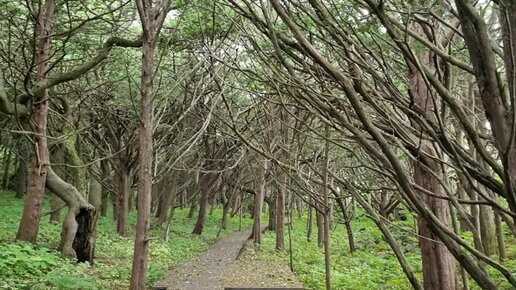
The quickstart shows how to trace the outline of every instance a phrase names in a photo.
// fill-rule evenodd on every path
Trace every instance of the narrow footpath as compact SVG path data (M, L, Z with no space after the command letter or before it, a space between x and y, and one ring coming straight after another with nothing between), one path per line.
M250 231L242 231L230 235L220 240L210 247L208 250L195 260L179 265L171 270L167 276L155 285L154 289L181 290L216 290L230 288L302 288L301 284L295 276L290 270L287 264L282 261L262 261L252 254L252 251L246 249L238 256L242 248L250 234Z

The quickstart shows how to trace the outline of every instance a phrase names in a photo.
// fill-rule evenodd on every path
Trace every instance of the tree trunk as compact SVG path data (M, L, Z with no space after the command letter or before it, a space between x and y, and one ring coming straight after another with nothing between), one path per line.
M324 237L324 226L323 222L324 218L322 213L318 210L317 209L316 214L317 232L317 243L319 247L323 247Z
M192 200L190 206L189 211L187 217L190 219L192 219L194 215L196 207L196 203L195 200Z
M420 237L419 242L422 255L423 273L424 285L425 289L455 289L455 260L444 244L440 243L438 238L433 232L425 219L419 217L418 222L418 228ZM427 190L436 194L443 195L441 186L439 182L433 175L442 172L439 168L438 162L430 158L426 158L414 164L414 179L416 183ZM449 205L447 200L435 198L422 193L421 198L440 220L446 225L450 226ZM433 148L428 144L424 144L427 141L422 141L425 146L421 148L427 152L433 152ZM433 173L426 168L432 168Z
M276 250L284 250L284 236L285 214L285 187L284 189L285 184L278 185L276 199L276 213L275 211L276 227L275 229L276 233ZM286 181L283 177L282 181Z
M35 145L30 166L28 178L29 182L23 211L17 234L16 239L34 243L36 242L41 216L42 206L45 187L45 181L47 177L47 166L46 162L48 149L47 144L47 121L49 92L47 88L40 94L34 96L34 108L32 118L35 125L33 138ZM37 64L36 80L37 82L45 80L48 69L48 61L50 49L50 38L53 24L55 4L53 0L47 0L44 5L40 5L35 23L36 51L35 63Z
M221 230L226 230L227 228L227 224L230 207L229 201L226 201L223 206L223 211L221 223Z
M157 41L166 15L169 9L170 1L166 0L155 6L151 5L153 1L141 0L137 0L136 2L143 30L142 48L143 52L142 61L141 90L141 103L139 137L139 163L138 196L137 216L136 233L130 287L131 290L144 290L147 271L149 244L149 236L151 216L152 172L153 154L153 128L154 124L153 115L153 100L154 96L153 87L153 83L155 70L154 63L154 57Z
M438 237L432 230L425 218L419 217L417 221L419 233L419 244L421 249L422 259L424 285L425 289L455 289L456 285L455 264L455 260L444 244L440 242ZM414 136L415 141L419 144L420 151L417 157L417 160L413 162L415 183L428 191L438 195L445 195L439 181L434 175L441 179L443 174L442 166L435 158L437 155L432 143L426 139L426 136ZM417 68L408 60L409 72L409 86L414 99L414 103L420 107L428 118L435 119L435 114L438 109L434 105L436 94L427 86L423 77ZM451 228L451 223L449 205L448 200L432 197L423 193L419 193L420 198L443 224ZM437 71L436 57L430 53L419 53L417 56L419 62ZM417 24L412 24L411 29L420 32L422 28Z
M27 189L28 175L27 177L28 173L26 154L24 155L26 156L21 156L17 159L19 159L18 163L16 180L16 197L18 198L22 198L25 196Z
M107 210L108 210L110 194L108 190L104 187L102 187L101 196L101 200L100 215L104 217L107 216Z
M158 208L157 212L159 213L157 217L157 223L156 221L157 226L160 226L166 221L168 210L176 196L176 185L177 179L172 176L166 178L167 185L163 190L162 188L161 197L162 197L160 203L158 204Z
M123 155L118 157L119 162L117 167L115 169L115 178L116 200L116 213L117 229L117 233L122 236L127 236L128 217L129 197L130 186L129 181L129 171L127 167L127 161Z
M61 219L61 209L63 205L63 201L55 194L51 194L51 208L50 221L58 223Z
M499 258L500 262L502 262L505 260L506 256L505 246L503 229L502 226L502 221L499 213L495 211L495 222L496 234L498 250Z
M324 245L325 267L325 280L326 290L331 290L331 281L330 248L330 223L332 211L331 210L331 206L329 199L329 183L328 179L329 161L330 161L329 154L329 141L330 135L329 130L329 126L325 124L325 134L326 136L324 152L324 164L322 172L323 186L323 198L325 207L324 216Z
M268 228L267 226L268 231L276 231L276 198L275 196L267 199L266 200L269 211L269 219Z
M252 235L254 244L261 244L261 233L262 215L262 211L265 194L266 177L268 165L268 160L264 158L259 166L259 173L257 181L257 185L258 189L254 197L253 218L254 216L253 222Z
M205 161L203 167L205 171L201 173L200 180L199 179L201 195L199 205L199 212L196 224L191 234L201 235L204 227L209 200L210 194L215 188L219 178L219 173L215 171L217 171L220 157L215 155L217 154L214 141L210 141L209 137L206 133L203 138L203 141L205 153ZM209 133L212 127L210 125L207 129Z
M201 179L201 183L200 187L201 193L199 203L199 210L197 219L196 224L192 232L192 234L200 235L202 234L205 222L208 203L209 188L208 177L209 173L203 173Z
M307 226L307 241L310 242L311 240L313 228L313 206L309 205L308 204L308 209Z
M350 209L353 209L351 202L347 207L341 196L334 192L334 196L336 197L337 203L343 215L344 223L346 230L348 238L348 242L349 248L351 253L355 252L356 248L355 246L353 230L351 225L352 219L353 214Z
M2 182L2 187L5 189L7 189L9 185L10 170L12 157L12 153L11 150L7 150L6 148L7 153L5 157L6 159L4 165L4 172Z
M56 175L52 168L48 167L48 173L46 183L49 190L64 200L68 207L68 212L63 222L60 246L59 247L63 256L68 257L77 258L78 262L88 262L93 263L96 238L96 229L97 213L94 207L86 201L82 195L77 190L74 186L63 181L60 177Z
M110 163L106 160L101 160L100 162L101 178L102 176L101 183L102 188L101 191L101 200L100 215L104 217L107 215L107 212L109 204L110 195L111 195L110 191L107 186L108 183L113 185L113 180L111 172Z
M90 180L89 181L89 190L88 199L90 203L94 206L97 211L101 208L102 202L102 186L100 183L92 173Z

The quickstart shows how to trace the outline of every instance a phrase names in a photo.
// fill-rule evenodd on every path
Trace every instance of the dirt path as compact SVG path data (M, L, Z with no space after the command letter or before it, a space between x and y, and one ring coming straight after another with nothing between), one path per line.
M244 250L238 261L236 259L243 245L246 241L250 233L249 231L243 231L232 234L220 240L213 245L203 254L197 259L178 266L172 269L164 279L156 284L154 289L181 290L211 290L228 288L267 287L296 288L302 288L301 284L290 270L282 261L269 261L265 262L255 258L249 250Z

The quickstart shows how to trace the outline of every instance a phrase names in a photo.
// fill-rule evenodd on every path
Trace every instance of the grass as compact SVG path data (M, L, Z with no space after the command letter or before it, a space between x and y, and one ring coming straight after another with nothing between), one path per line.
M99 217L94 267L88 264L60 258L59 253L55 251L58 245L60 237L61 225L50 222L48 215L43 217L40 226L37 246L24 243L13 243L23 208L23 200L15 198L13 192L5 191L0 191L0 289L127 289L130 276L134 241L134 231L130 231L128 239L116 234L116 225L110 213L105 217ZM163 239L165 230L161 229L152 229L151 234L148 277L147 275L148 286L152 284L166 275L167 271L173 266L196 257L216 241L222 212L219 208L211 215L207 216L203 236L190 235L196 220L187 218L188 209L177 209L168 243ZM228 219L228 229L221 232L220 238L239 229L239 218ZM129 228L133 229L136 222L136 214L133 210L129 217ZM247 228L253 222L247 218L242 218L242 228ZM45 199L44 212L49 212L49 200Z
M378 289L401 290L412 288L401 269L397 260L374 223L363 214L359 214L352 224L355 236L355 243L358 248L353 254L349 253L346 231L344 225L339 224L332 231L330 240L331 250L331 273L332 289ZM325 270L323 249L317 246L317 228L314 220L313 236L310 242L306 239L306 215L298 216L294 213L291 236L292 240L294 271L306 289L325 289ZM415 220L408 214L408 221L394 221L390 223L391 230L400 244L412 268L421 283L422 275L421 257L413 227ZM286 251L280 252L275 250L275 233L268 232L264 235L263 242L258 251L261 260L282 259L288 263L288 232L286 232ZM508 259L504 262L504 266L516 272L516 240L506 234L506 245ZM500 274L488 267L488 270L497 282L500 289L513 289ZM470 280L471 289L479 289L472 280Z

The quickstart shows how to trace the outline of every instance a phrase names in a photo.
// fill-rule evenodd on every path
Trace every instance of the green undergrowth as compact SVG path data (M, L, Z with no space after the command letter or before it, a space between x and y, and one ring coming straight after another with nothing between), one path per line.
M77 263L72 260L61 258L56 250L60 239L61 225L50 222L48 214L43 217L40 226L37 246L26 243L13 242L23 207L23 201L14 197L14 192L1 191L0 196L0 289L127 289L131 270L134 239L134 226L136 222L136 212L131 212L129 219L130 229L129 238L121 237L116 234L116 224L112 219L111 212L107 217L99 217L96 249L95 254L95 263L92 267L86 263ZM164 241L165 229L152 229L151 234L148 275L147 280L149 286L165 276L169 268L182 262L195 258L217 240L217 235L222 214L221 210L216 209L212 215L208 215L202 236L191 235L196 218L191 219L187 218L188 209L177 209L168 242ZM221 232L220 238L239 229L239 216L228 220L228 229ZM251 222L248 218L242 218L242 225L244 229L250 226ZM45 199L44 212L49 212L49 201Z
M396 259L387 244L383 241L381 233L370 219L364 216L360 216L352 223L355 236L355 244L357 249L354 253L350 254L347 235L344 225L337 223L331 233L330 243L331 253L331 272L332 289L412 289L405 277ZM299 216L294 214L291 234L294 271L306 289L325 289L325 270L323 249L317 245L317 226L314 219L311 241L307 241L307 215ZM406 238L410 235L402 234L410 230L408 223L400 223L396 225L400 243L409 261L417 275L421 276L420 257L414 239ZM285 237L285 251L281 252L275 250L275 234L271 232L266 232L263 239L263 243L257 251L261 252L260 259L284 259L287 263L289 259L289 232L286 228Z
M373 221L363 214L359 214L352 223L357 250L353 253L349 253L348 239L344 225L337 224L331 234L330 244L331 252L331 273L332 289L387 289L391 290L412 289L391 249L385 241ZM317 245L317 227L314 219L312 239L307 242L307 215L298 216L294 213L291 233L294 271L306 289L325 289L325 270L323 249ZM393 234L400 245L408 261L420 282L422 282L422 270L420 253L418 246L417 237L414 232L414 220L411 215L407 214L407 221L392 221L389 226ZM258 248L252 248L262 260L273 259L283 259L285 263L289 263L289 236L286 228L285 237L285 251L275 251L275 234L269 231L264 234L262 245ZM507 235L506 243L508 260L503 264L508 268L516 272L516 241ZM499 284L500 289L512 289L501 276L488 269ZM471 281L472 289L476 289L473 281Z

